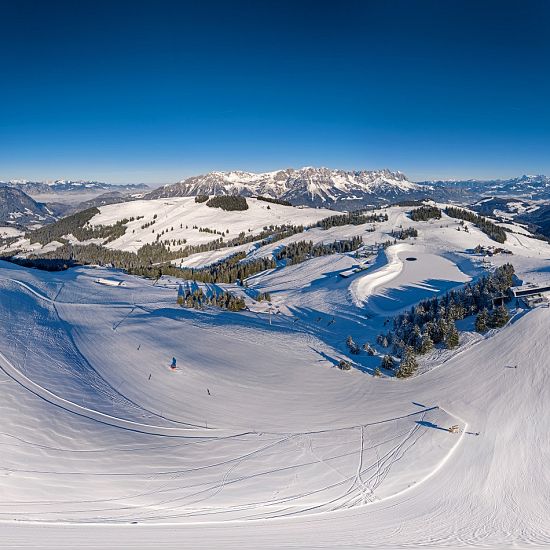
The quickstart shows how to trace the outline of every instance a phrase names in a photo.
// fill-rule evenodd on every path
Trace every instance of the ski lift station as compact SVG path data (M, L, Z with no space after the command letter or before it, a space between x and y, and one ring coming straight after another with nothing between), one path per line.
M514 298L522 300L527 307L531 308L544 304L549 305L550 293L550 284L537 285L533 283L526 283L528 284L512 287L510 290Z
M368 263L361 263L363 264L356 265L354 266L350 269L343 271L339 273L340 277L344 278L348 278L355 274L365 270L368 269L369 265Z

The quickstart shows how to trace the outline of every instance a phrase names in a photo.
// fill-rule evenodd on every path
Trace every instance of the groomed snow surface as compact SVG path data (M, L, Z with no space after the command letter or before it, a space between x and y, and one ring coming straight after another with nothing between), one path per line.
M447 291L481 274L483 266L466 248L494 243L471 226L469 234L457 230L456 221L445 219L440 223L418 222L419 238L399 244L368 260L371 267L346 279L338 275L358 262L347 254L322 257L250 277L246 297L259 290L271 292L271 317L266 303L239 314L210 309L199 312L175 306L178 280L163 278L157 284L112 270L82 267L58 273L39 272L0 262L0 477L0 532L2 547L95 548L255 548L544 547L550 545L550 496L548 419L550 415L550 383L548 369L550 308L519 312L504 330L468 340L441 365L409 380L371 376L380 357L357 356L352 371L343 372L334 367L346 354L345 338L350 333L357 342L373 341L386 319L421 299ZM493 257L492 262L512 261L520 278L543 281L550 256L548 244L518 233L505 244L515 255ZM334 229L331 237L362 234L366 243L381 239L388 226L371 233L359 226ZM412 225L400 209L391 210L389 226ZM322 232L310 231L311 240L323 239ZM456 423L459 435L446 431Z

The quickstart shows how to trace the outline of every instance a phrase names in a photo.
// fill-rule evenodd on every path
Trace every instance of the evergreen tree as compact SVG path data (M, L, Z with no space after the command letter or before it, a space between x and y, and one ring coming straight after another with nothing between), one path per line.
M343 359L341 360L340 360L338 364L338 368L341 370L350 370L351 368L351 363L348 361Z
M363 346L364 351L370 356L374 356L375 352L371 345L369 343L365 343Z
M381 367L387 370L393 370L395 366L395 363L393 357L389 355L384 355L381 361Z
M445 346L449 349L453 349L457 347L459 343L459 335L458 331L454 322L452 322L449 327L445 339Z
M492 239L500 243L504 243L506 239L506 230L483 217L463 209L455 207L447 207L444 212L451 217L472 222L472 223Z
M360 353L360 349L359 347L350 335L346 340L346 344L350 352L351 353L356 355Z
M411 376L417 371L418 366L412 347L407 347L404 354L398 370L395 375L399 378L406 378Z
M381 346L385 348L389 347L389 343L387 335L385 335L380 334L377 338L377 343Z
M421 330L418 324L414 324L412 333L407 339L409 344L414 348L415 352L420 352L422 345L422 337Z
M244 210L248 210L248 205L245 197L240 196L236 195L224 195L220 196L215 196L209 199L206 203L207 206L214 208L220 208L227 211Z
M492 328L496 328L503 327L508 321L510 317L508 311L504 305L500 305L492 311L489 321L489 326Z
M445 318L443 313L438 320L437 320L433 339L434 343L438 343L443 342L445 338L448 330L448 326L447 322Z
M428 206L426 205L411 211L410 216L412 220L417 221L425 221L431 219L441 219L441 210L434 206Z
M433 341L429 333L430 332L424 332L422 335L420 351L421 354L424 354L428 352L433 349L434 345Z
M477 316L475 323L475 331L482 333L487 331L489 327L489 314L487 308L483 308Z

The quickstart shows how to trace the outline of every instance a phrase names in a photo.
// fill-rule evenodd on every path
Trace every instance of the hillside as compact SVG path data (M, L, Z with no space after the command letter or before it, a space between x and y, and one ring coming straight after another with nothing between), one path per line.
M211 208L205 203L197 203L194 198L173 198L175 199L140 200L95 207L86 211L93 213L89 216L73 215L60 221L48 231L57 239L63 238L74 244L88 242L103 243L108 249L135 252L145 245L159 242L170 241L167 245L174 250L182 249L186 246L204 245L222 239L229 240L237 238L243 233L247 237L252 237L261 233L270 226L295 226L312 224L335 213L330 210L290 207L247 198L249 209L243 212L223 210L219 208ZM93 235L94 228L112 228L117 225L120 227L120 235L106 243L107 234L104 239ZM46 246L51 241L51 237L45 237L45 229L35 233L31 240ZM37 249L29 239L21 239L14 247ZM91 236L80 241L73 233L83 229Z
M226 210L210 206L212 201L197 201L193 196L180 198L139 200L90 208L0 245L0 251L4 256L14 253L21 257L42 257L51 262L73 260L86 263L108 264L123 268L146 268L149 272L155 265L166 269L166 273L178 274L170 266L201 268L238 254L242 263L276 256L278 250L286 244L305 241L320 245L362 236L363 242L378 246L395 240L404 229L422 227L425 222L416 223L403 214L413 207L398 207L343 215L330 210L288 206L251 198L244 199L246 210ZM477 245L489 246L503 243L507 246L515 246L515 233L525 233L526 229L519 225L497 224L454 207L459 219L438 222L442 228L450 224L462 228L464 215L468 220L465 230L476 225L490 236L480 241L468 235L472 249Z
M249 258L273 255L291 244L306 240L321 244L359 237L365 245L357 252L342 252L286 263L247 278L246 284L199 284L208 291L227 291L243 296L248 309L236 314L210 306L199 310L175 304L179 286L190 283L171 275L154 282L107 268L79 267L51 274L0 262L0 320L12 330L0 334L0 412L5 420L1 466L6 473L0 522L6 542L15 546L40 532L55 544L75 545L84 535L91 546L108 537L111 546L154 547L169 524L171 545L181 548L181 540L194 547L264 548L329 546L398 547L423 544L456 547L548 544L548 484L529 481L546 479L542 456L550 452L545 434L550 385L543 358L549 351L545 333L550 309L524 310L509 302L512 321L502 328L476 334L471 317L458 322L461 337L457 349L440 346L420 357L418 373L404 381L385 370L375 375L385 351L375 340L387 322L422 299L441 297L511 261L520 280L545 282L550 245L523 233L508 233L504 246L514 254L481 255L472 248L501 246L471 223L447 217L413 222L408 207L391 207L381 221L316 227L249 250ZM271 221L312 222L331 212L270 205L249 199L247 211L227 212L187 199L157 200L154 210L144 210L146 201L102 207L87 214L98 228L143 213L171 219L231 223L230 234L248 217L272 216ZM409 228L417 233L381 249L374 246ZM350 353L348 336L361 345L371 342L376 353ZM336 368L342 359L351 363L350 372ZM73 523L71 533L59 531L61 523ZM256 295L269 292L271 301L256 301ZM131 246L117 239L106 246ZM452 435L446 428L456 424L460 433Z
M51 212L46 205L37 202L20 190L0 185L0 225L17 226L43 225L52 221L55 219Z

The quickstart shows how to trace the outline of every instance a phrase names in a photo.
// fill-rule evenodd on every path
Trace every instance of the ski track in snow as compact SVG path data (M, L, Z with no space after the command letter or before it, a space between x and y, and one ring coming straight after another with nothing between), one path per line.
M195 515L208 516L218 513L225 514L229 511L248 512L249 519L261 517L267 513L267 517L277 517L326 509L333 510L365 502L365 489L363 483L358 483L362 470L364 444L361 437L359 469L355 476L344 477L341 481L283 498L255 502L247 505L225 506L216 513L216 509L178 513L180 505L173 504L184 499L186 507L194 507L203 502L213 499L225 489L228 484L239 483L256 475L266 476L289 468L276 469L231 480L232 473L251 457L298 436L307 437L314 460L290 466L290 470L321 464L335 472L339 472L330 462L350 455L346 453L330 457L323 457L313 452L311 437L328 437L334 429L306 431L301 434L291 433L252 452L214 465L182 470L157 471L154 476L177 476L202 469L216 468L223 464L230 465L216 484L209 483L184 497L161 499L155 506L163 510L163 514L158 513L149 519L162 520L190 517ZM48 402L68 412L117 428L145 435L175 438L208 439L241 438L252 433L226 433L222 430L210 430L160 426L139 423L112 416L67 400L35 383L14 366L4 355L0 353L0 366L4 372L26 389ZM331 491L351 481L351 485L343 494L312 505L296 505L305 498ZM35 469L3 468L12 473L24 473L60 476L86 475L86 472L54 471ZM14 283L39 300L54 305L56 301L49 298L26 283L8 278L9 283ZM85 501L71 501L89 505L123 502L118 498L102 499L89 499ZM37 512L46 521L49 516L63 516L64 512ZM163 492L156 491L140 493L139 497L160 496ZM399 422L401 418L389 418L373 424ZM355 431L357 426L346 428L336 428L336 432ZM123 475L114 471L98 475L110 477ZM265 512L258 516L257 510L274 508L280 510ZM107 507L104 511L125 510L124 506L120 508ZM424 411L403 417L424 415L429 411ZM80 301L72 307L86 307L85 303ZM271 432L264 432L261 436L271 437ZM352 496L357 492L363 495L358 498ZM38 506L47 502L35 501ZM31 520L37 513L29 513ZM89 513L100 511L92 508ZM368 465L367 470L372 469L374 465ZM118 516L119 522L126 516ZM127 498L136 499L137 494ZM362 433L364 426L358 426ZM380 467L379 460L374 466Z
M488 238L471 226L469 235L456 230L456 221L443 219L441 224L420 223L417 241L392 247L367 271L342 282L337 269L349 269L349 257L322 258L252 277L250 287L271 290L273 302L287 309L270 325L262 313L235 314L186 311L174 308L172 290L125 275L126 289L97 288L97 268L71 270L61 274L44 274L0 263L0 323L20 322L31 328L26 337L19 330L0 341L0 414L4 420L0 433L0 531L5 548L35 545L54 548L109 547L275 548L546 547L550 545L550 481L544 457L550 455L547 427L550 381L544 358L548 353L547 328L550 312L544 308L517 315L505 328L466 344L438 367L409 380L376 379L358 370L346 373L327 367L345 352L346 334L360 338L406 302L459 285L479 273L460 254L473 239L485 245ZM548 244L513 233L506 243L519 276L537 278L550 257ZM398 208L390 211L389 227L411 224ZM166 364L177 355L180 377L169 372ZM461 434L452 436L445 428L459 423ZM407 254L418 258L414 265L402 261ZM368 372L369 358L356 366Z

